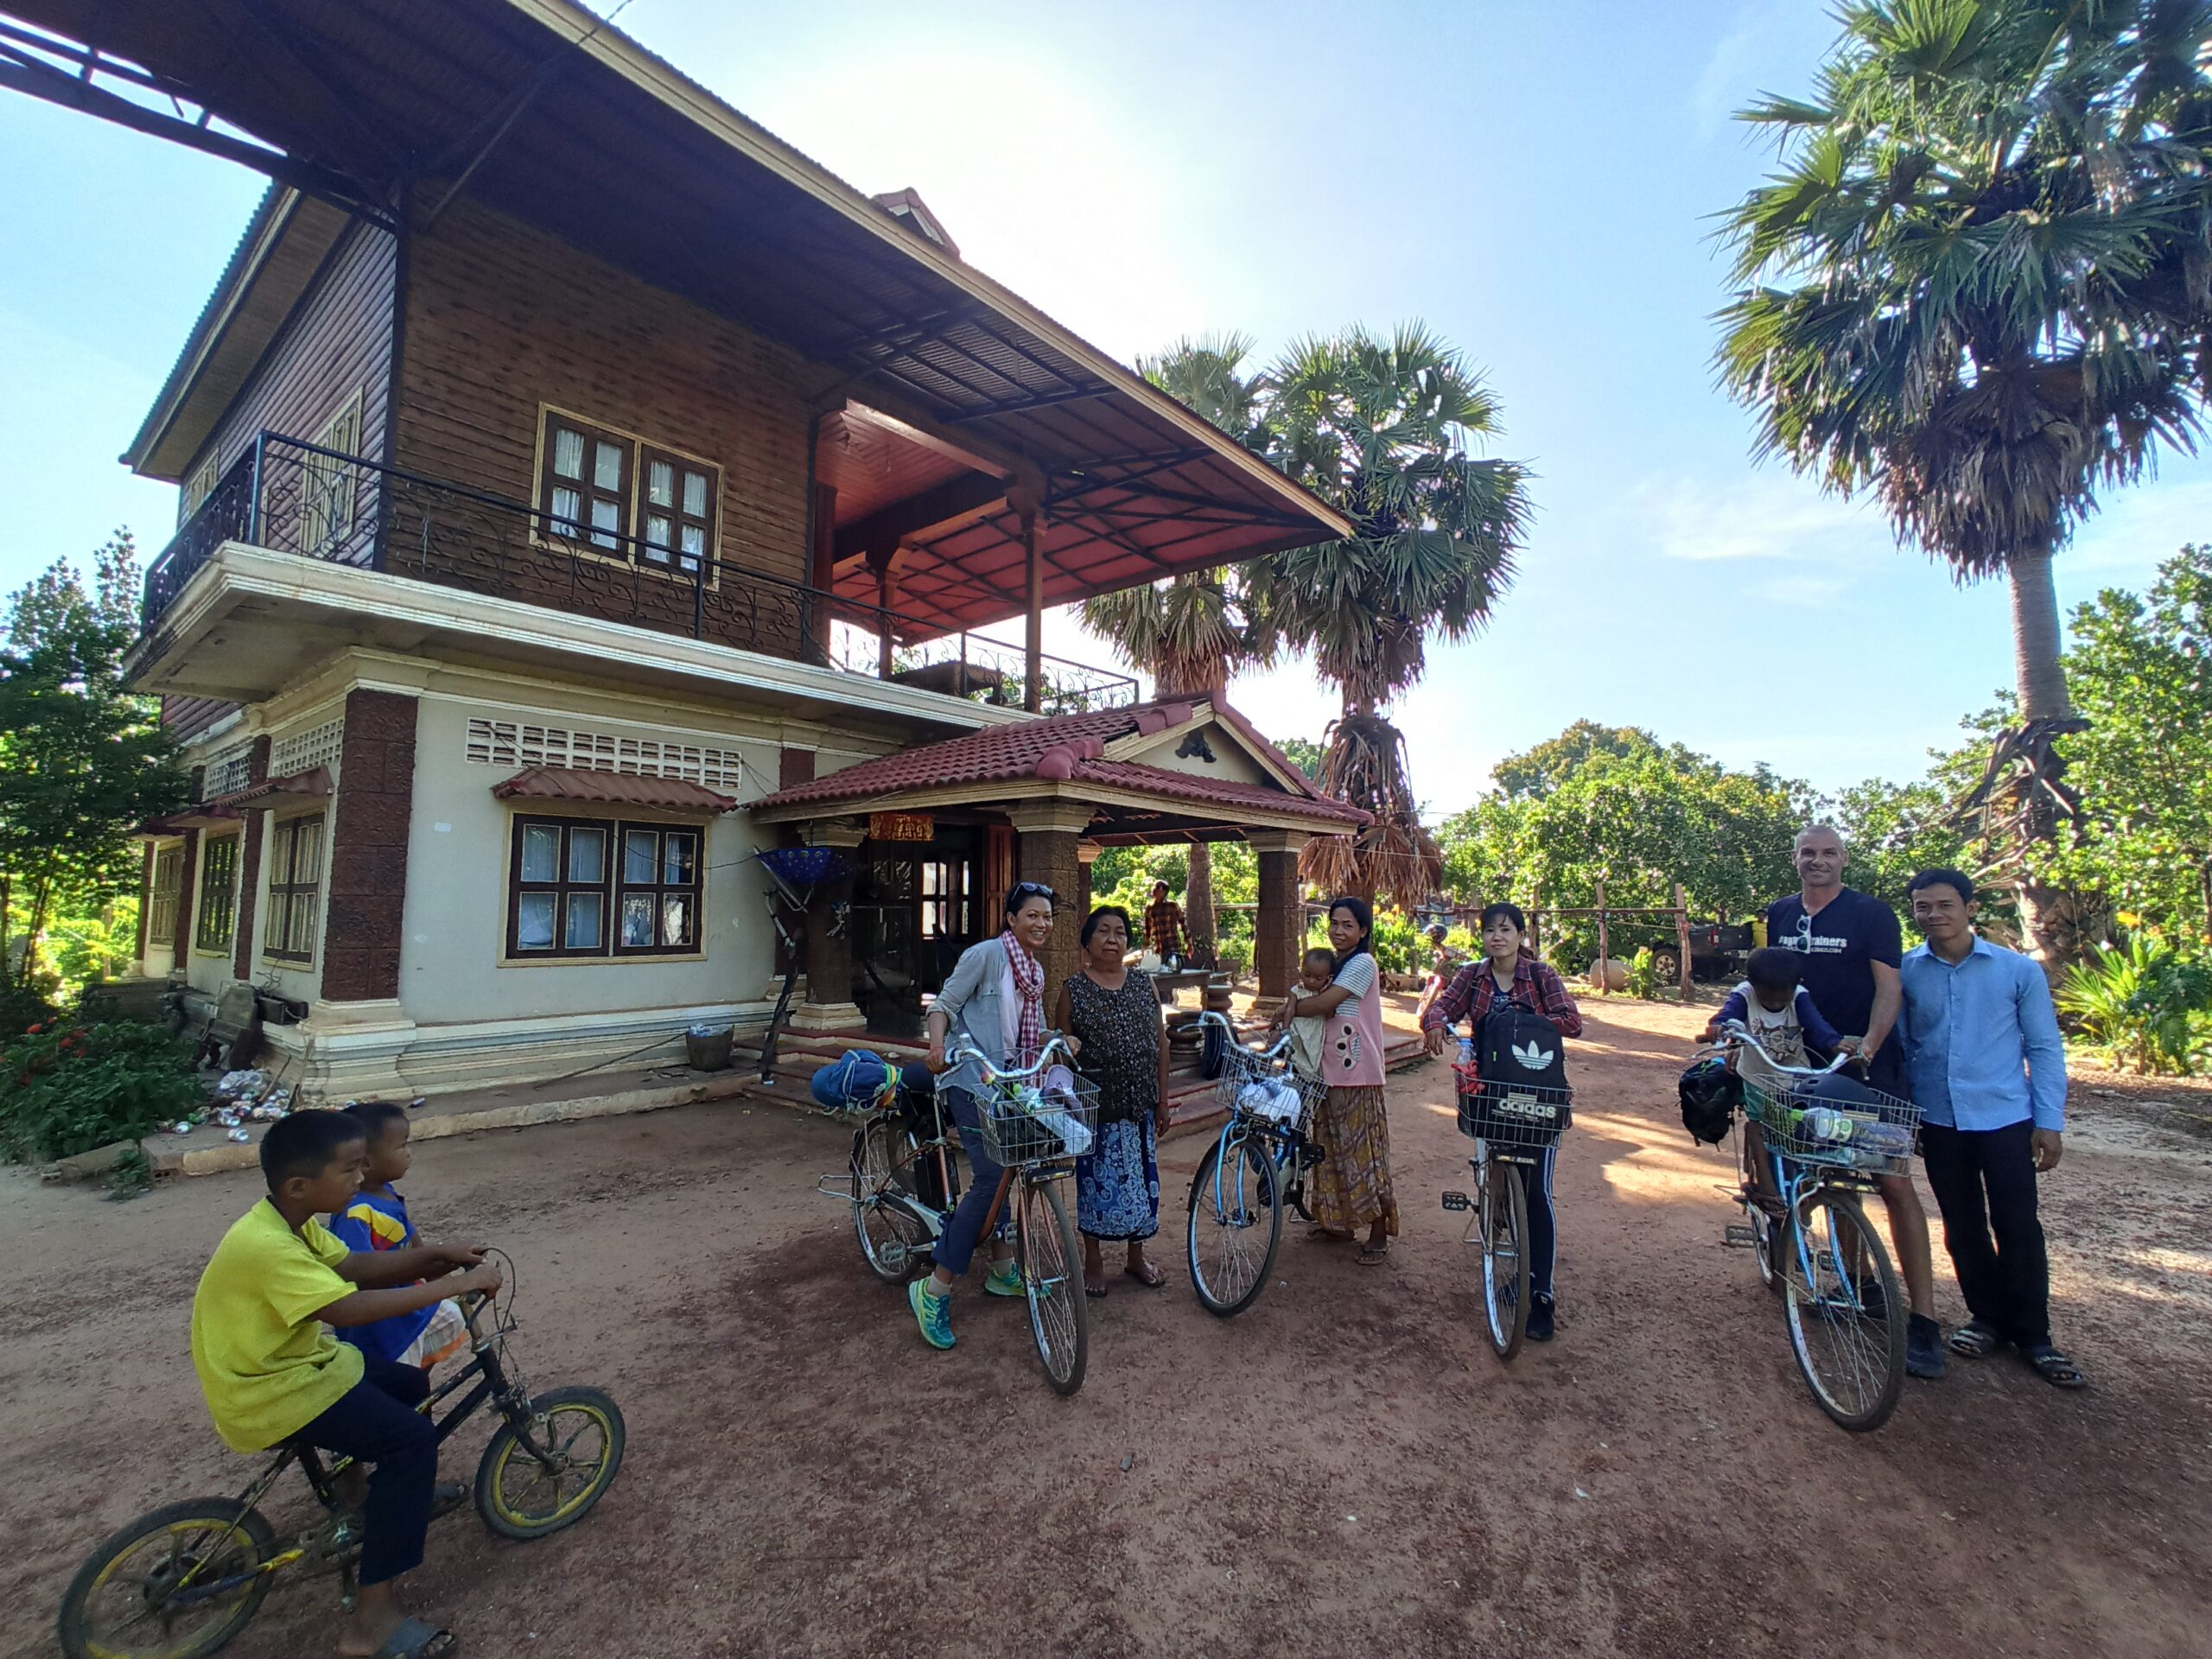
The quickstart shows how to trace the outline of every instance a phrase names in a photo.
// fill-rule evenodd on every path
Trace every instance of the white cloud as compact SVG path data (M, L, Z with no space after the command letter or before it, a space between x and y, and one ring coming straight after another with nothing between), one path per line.
M1893 541L1878 512L1869 504L1824 495L1810 482L1780 472L1764 472L1726 483L1682 477L1646 479L1631 492L1626 511L1643 519L1664 556L1694 562L1759 559L1789 562L1847 554L1854 556L1888 550Z

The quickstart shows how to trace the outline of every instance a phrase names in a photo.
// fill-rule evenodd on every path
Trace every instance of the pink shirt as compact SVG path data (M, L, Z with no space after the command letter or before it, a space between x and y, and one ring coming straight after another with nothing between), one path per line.
M1375 958L1363 951L1343 963L1333 982L1354 994L1327 1015L1329 1026L1323 1081L1330 1087L1357 1088L1382 1085L1384 1081L1385 1043L1382 1015L1382 991Z

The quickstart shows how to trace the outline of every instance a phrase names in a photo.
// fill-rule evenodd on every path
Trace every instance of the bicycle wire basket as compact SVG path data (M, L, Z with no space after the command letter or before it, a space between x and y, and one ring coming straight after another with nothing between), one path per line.
M1291 1064L1287 1049L1278 1058L1234 1040L1224 1045L1223 1070L1215 1087L1216 1103L1224 1113L1255 1117L1285 1128L1295 1128L1307 1121L1325 1091L1320 1081L1300 1077Z
M1922 1113L1912 1103L1846 1078L1794 1078L1778 1075L1764 1077L1739 1073L1745 1118L1759 1125L1767 1148L1798 1163L1872 1175L1909 1173Z
M1484 1080L1471 1065L1456 1062L1452 1067L1457 1091L1458 1122L1461 1133L1504 1152L1537 1154L1555 1147L1561 1133L1572 1124L1572 1090Z
M1054 1065L1032 1081L995 1084L976 1094L979 1134L988 1156L1004 1167L1056 1162L1085 1154L1096 1143L1100 1090L1096 1083L1065 1065Z

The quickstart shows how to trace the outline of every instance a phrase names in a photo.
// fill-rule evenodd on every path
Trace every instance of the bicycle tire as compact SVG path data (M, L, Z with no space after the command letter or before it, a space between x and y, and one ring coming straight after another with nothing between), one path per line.
M1049 1384L1061 1395L1071 1395L1082 1387L1087 1363L1087 1299L1084 1289L1079 1245L1056 1179L1022 1181L1018 1202L1017 1255L1037 1352Z
M509 1502L505 1478L510 1470L537 1462L512 1421L503 1422L486 1446L479 1464L474 1486L474 1503L486 1527L506 1537L527 1541L563 1529L582 1517L602 1498L620 1471L627 1436L623 1415L613 1400L601 1389L568 1385L537 1395L531 1401L532 1417L544 1420L548 1448L567 1459L582 1435L598 1431L597 1455L585 1467L584 1478L573 1496L563 1499L561 1471L552 1473L554 1505L542 1513L520 1510ZM581 1419L571 1429L567 1419ZM535 1479L543 1480L543 1464Z
M1764 1288L1773 1294L1781 1294L1783 1276L1777 1266L1775 1246L1776 1223L1774 1218L1755 1205L1745 1206L1749 1224L1753 1236L1755 1260Z
M1810 1195L1789 1218L1783 1262L1783 1307L1794 1357L1808 1389L1825 1414L1847 1432L1868 1433L1885 1422L1899 1401L1905 1376L1906 1330L1904 1320L1891 1316L1904 1307L1896 1270L1879 1236L1871 1229L1855 1197L1829 1187ZM1879 1287L1884 1316L1877 1319L1866 1311L1861 1284L1869 1268Z
M1524 1341L1529 1297L1527 1197L1521 1167L1504 1160L1490 1159L1475 1216L1482 1260L1483 1302L1487 1335L1501 1362L1515 1358Z
M1252 1306L1266 1287L1280 1244L1282 1220L1275 1171L1260 1142L1233 1129L1217 1138L1201 1160L1192 1180L1186 1221L1186 1260L1198 1299L1209 1313L1226 1319ZM1255 1261L1250 1244L1262 1239ZM1244 1187L1248 1174L1252 1181L1249 1197Z
M872 1117L855 1132L850 1160L852 1220L863 1258L872 1273L887 1284L903 1285L918 1275L927 1264L927 1229L910 1216L875 1200L874 1195L888 1184L912 1196L915 1192L913 1165L918 1151L902 1120L887 1113Z
M257 1509L242 1509L235 1497L207 1497L181 1501L147 1513L111 1535L89 1554L64 1593L57 1620L57 1639L68 1659L201 1659L225 1646L251 1621L272 1585L273 1573L256 1570L277 1553L274 1532ZM255 1575L239 1588L236 1600L210 1605L219 1618L184 1637L166 1636L159 1645L124 1644L98 1624L95 1599L136 1545L171 1534L170 1576L177 1576L177 1549L184 1541L198 1536L219 1539L219 1548L240 1549L236 1560L220 1558L226 1575L251 1572ZM142 1600L151 1592L151 1580L137 1592Z

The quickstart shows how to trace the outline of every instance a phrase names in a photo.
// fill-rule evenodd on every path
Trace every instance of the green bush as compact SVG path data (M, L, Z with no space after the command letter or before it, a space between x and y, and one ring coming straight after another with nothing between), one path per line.
M35 988L17 986L0 990L0 1042L12 1042L35 1027L46 1026L59 1018L59 1010L47 996Z
M1658 990L1658 980L1653 952L1648 946L1637 950L1627 965L1626 988L1629 995L1640 1000L1654 1000Z
M16 1162L65 1157L121 1140L136 1138L206 1104L207 1096L185 1048L161 1028L128 1022L76 1027L49 1021L0 1048L0 1156Z
M1233 976L1241 976L1249 970L1252 956L1252 939L1249 933L1241 937L1222 936L1217 941L1217 960L1219 969Z
M2056 999L2060 1010L2072 1017L2084 1035L2117 1065L2142 1073L2190 1075L2212 1058L2212 961L2188 958L2148 931L2136 934L2122 946L2102 945L2093 961L2069 965L2058 985Z

